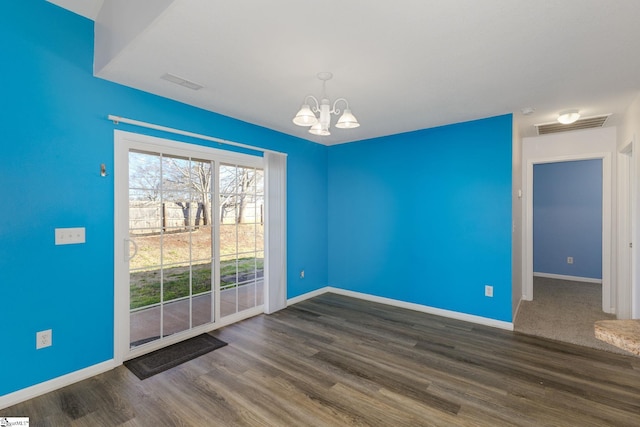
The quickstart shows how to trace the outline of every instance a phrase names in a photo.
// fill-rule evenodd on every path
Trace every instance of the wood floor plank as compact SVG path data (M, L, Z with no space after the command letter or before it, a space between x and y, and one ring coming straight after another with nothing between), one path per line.
M28 416L33 426L425 426L640 426L640 359L562 343L333 294L324 294L271 315L261 315L212 332L230 345L142 381L122 366L113 370L0 411L0 416Z

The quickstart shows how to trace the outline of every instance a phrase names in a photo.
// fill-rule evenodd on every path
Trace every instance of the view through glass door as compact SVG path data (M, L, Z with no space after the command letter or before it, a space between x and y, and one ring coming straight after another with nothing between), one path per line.
M135 148L128 151L129 174L128 179L129 301L129 345L130 349L233 316L263 304L264 238L264 174L261 168L233 163L221 163L216 159Z
M262 169L226 164L222 164L219 169L219 203L220 267L220 313L223 318L264 303L264 174Z

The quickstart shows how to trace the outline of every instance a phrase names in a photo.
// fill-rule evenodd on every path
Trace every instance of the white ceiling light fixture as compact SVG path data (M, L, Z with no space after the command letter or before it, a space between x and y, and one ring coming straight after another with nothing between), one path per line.
M331 114L338 115L342 113L335 126L342 129L350 129L359 127L360 125L355 117L350 110L348 101L344 98L337 98L332 105L326 94L326 82L334 76L329 72L321 72L316 76L323 82L322 95L320 101L312 95L307 95L301 108L293 119L293 123L299 126L310 126L309 132L315 135L324 136L330 135L330 124ZM345 110L340 110L336 106L342 100L346 105ZM319 112L319 118L315 115ZM309 101L312 101L311 106Z
M571 124L577 121L580 117L579 111L577 109L573 109L571 110L567 110L560 113L557 120L561 123L564 124Z

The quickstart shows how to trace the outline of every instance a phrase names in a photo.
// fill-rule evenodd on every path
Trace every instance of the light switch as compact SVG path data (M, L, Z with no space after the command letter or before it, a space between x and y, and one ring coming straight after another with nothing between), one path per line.
M85 227L78 227L76 228L55 228L55 245L78 244L85 243Z

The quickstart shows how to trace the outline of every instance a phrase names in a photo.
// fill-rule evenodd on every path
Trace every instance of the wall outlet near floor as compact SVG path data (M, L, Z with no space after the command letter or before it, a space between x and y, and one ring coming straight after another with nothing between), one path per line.
M574 258L572 257L567 257L567 264L573 264L574 262Z
M52 330L51 329L42 331L36 333L36 349L40 349L48 347L52 345Z
M489 297L493 297L493 286L491 285L485 285L485 296Z
M304 279L305 277L305 273L304 269L300 271L300 279Z

